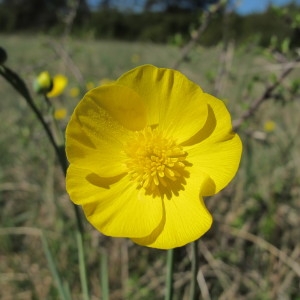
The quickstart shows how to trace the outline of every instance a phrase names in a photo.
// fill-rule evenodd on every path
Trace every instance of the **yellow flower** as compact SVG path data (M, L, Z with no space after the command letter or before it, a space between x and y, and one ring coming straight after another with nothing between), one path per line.
M96 85L92 82L90 81L86 83L86 89L89 90L93 89L95 86Z
M58 120L61 120L65 118L67 114L67 110L64 108L59 108L61 109L56 109L54 112L54 118Z
M276 127L276 123L270 120L269 120L265 122L264 125L264 131L267 132L272 132L274 131Z
M53 77L53 86L51 90L47 93L47 97L50 98L59 96L64 90L67 85L68 81L67 77L63 76L65 75L58 74Z
M223 102L204 92L195 84L178 71L145 65L127 72L112 84L98 87L87 93L77 106L66 129L66 151L70 165L67 173L66 184L71 200L76 204L81 205L89 222L102 233L109 236L130 238L138 244L156 248L167 249L182 246L199 238L211 227L212 217L204 205L203 196L213 195L225 187L235 175L240 161L242 146L239 136L232 132L231 118Z
M74 98L78 97L80 93L80 89L78 87L74 87L72 88L71 88L69 92L70 96Z

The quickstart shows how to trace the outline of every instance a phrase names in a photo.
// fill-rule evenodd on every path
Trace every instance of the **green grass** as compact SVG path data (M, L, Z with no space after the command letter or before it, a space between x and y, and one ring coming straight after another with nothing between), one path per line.
M300 211L299 114L300 110L299 93L291 95L288 89L299 74L298 69L282 83L282 100L269 100L238 130L245 145L241 167L235 179L222 193L205 201L215 220L212 229L200 240L200 266L212 299L299 299L299 275L291 267L291 262L299 263ZM43 230L63 282L69 289L73 299L82 299L79 272L74 212L65 190L64 177L57 163L54 153L42 128L25 102L4 80L0 77L0 117L1 121L0 142L0 269L0 299L59 299L58 292L48 266L41 239L35 233L37 228ZM69 116L80 98L70 98L69 91L72 87L80 86L84 92L85 83L92 82L96 85L104 78L115 79L124 72L140 64L154 64L161 67L171 67L180 55L180 49L172 46L112 41L76 40L61 41L45 36L14 36L1 36L1 45L9 52L6 65L18 72L26 81L30 88L35 77L40 71L47 70L52 74L63 73L70 79L64 95L52 101L58 107L67 107ZM165 252L137 246L127 240L104 237L85 222L86 232L85 242L86 246L89 293L94 299L101 299L100 254L104 246L109 256L109 272L111 299L163 299L165 272ZM265 57L256 47L232 47L228 53L228 71L222 79L218 96L225 101L234 119L238 118L263 91L272 77L280 72L274 61ZM208 92L214 94L220 66L221 46L208 49L197 47L191 52L187 61L182 62L179 69ZM175 251L175 299L186 299L189 288L190 253L192 249L188 246ZM273 120L277 125L273 132L264 132L263 126L266 120ZM279 255L272 247L280 249L284 255ZM43 107L42 100L35 96L40 106ZM63 129L67 119L60 122Z

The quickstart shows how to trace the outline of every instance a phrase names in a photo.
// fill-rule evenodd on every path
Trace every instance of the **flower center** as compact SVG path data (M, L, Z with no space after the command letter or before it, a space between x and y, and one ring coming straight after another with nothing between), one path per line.
M162 196L166 195L168 199L173 194L177 195L179 191L183 189L183 185L186 183L185 178L187 178L189 174L186 168L189 164L186 159L187 153L172 139L164 137L162 133L159 130L148 127L143 130L136 132L126 145L125 152L128 157L126 164L128 168L128 172L131 177L131 179L137 183L138 188L145 188L146 194L150 194L154 196Z

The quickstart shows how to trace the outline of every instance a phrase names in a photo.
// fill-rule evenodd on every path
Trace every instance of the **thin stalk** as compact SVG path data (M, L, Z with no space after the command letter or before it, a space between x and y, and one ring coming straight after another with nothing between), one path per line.
M64 175L66 175L68 164L65 151L64 139L59 131L58 126L55 126L55 132L51 128L44 118L43 115L33 100L25 83L19 75L7 67L2 65L0 67L0 73L6 80L25 100L32 110L45 131L55 151ZM78 249L80 273L82 287L85 300L89 300L88 292L86 270L84 258L83 235L83 226L78 205L73 205L75 211L76 221L78 231L77 236ZM64 288L56 267L45 237L42 234L42 240L43 246L49 265L49 267L57 284L60 297L64 300L69 298ZM51 108L51 103L45 94L44 97L49 107ZM60 134L60 142L57 142L55 138L55 134Z
M198 245L197 241L193 241L195 242L191 243L192 251L191 264L191 278L190 295L189 299L192 300L196 300L197 290L197 278L199 261L198 260Z
M173 278L174 260L174 249L170 249L167 251L166 274L166 287L165 300L172 300L173 296Z
M49 268L51 272L55 282L57 286L58 292L61 300L69 300L68 294L65 290L63 283L60 277L56 266L52 255L50 251L49 246L45 237L43 233L41 233L41 238L44 251L48 262Z
M0 71L1 75L23 96L27 103L33 111L38 119L42 125L59 159L61 158L59 149L56 143L53 135L48 125L44 119L38 108L36 106L24 82L19 76L18 74L17 74L7 67L3 66L1 66ZM61 161L61 165L63 166L63 164Z
M64 175L66 175L66 171L68 166L65 152L64 145L58 145L50 128L48 124L34 102L25 83L20 76L13 71L7 67L2 65L0 68L0 73L7 81L7 82L11 84L15 90L19 92L19 94L23 96L29 106L32 110L45 131L50 141L50 142L54 149L58 159ZM74 204L73 206L74 208L78 230L83 234L83 226L78 206Z
M101 251L100 270L100 274L101 290L102 300L109 300L109 291L108 272L108 258L106 249L102 248L99 250Z
M76 236L77 243L78 249L79 267L80 273L80 277L81 285L83 296L83 300L88 300L90 299L88 290L87 275L86 268L84 251L83 238L81 233L77 231Z

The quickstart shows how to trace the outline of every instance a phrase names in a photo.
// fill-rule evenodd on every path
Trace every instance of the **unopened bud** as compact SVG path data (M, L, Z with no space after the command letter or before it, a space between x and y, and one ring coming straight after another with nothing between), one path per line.
M53 86L53 81L49 73L50 72L45 71L41 73L40 73L36 79L34 80L33 87L36 93L45 94L46 94L52 90Z

